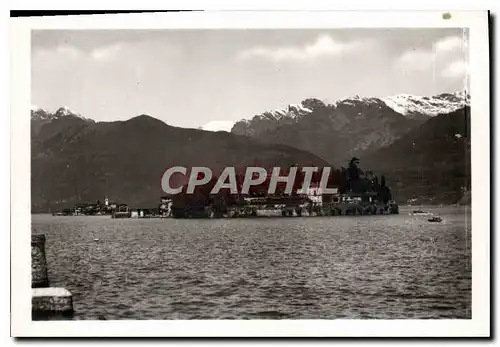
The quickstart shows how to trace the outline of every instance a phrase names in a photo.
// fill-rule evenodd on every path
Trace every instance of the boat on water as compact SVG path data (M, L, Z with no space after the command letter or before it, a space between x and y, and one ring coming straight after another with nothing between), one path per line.
M413 215L417 215L430 216L434 215L431 212L425 211L421 209L417 209L419 210L414 210L408 214Z
M436 223L442 222L443 219L441 217L437 216L433 216L433 217L428 219L429 222L436 222L434 223L438 222Z

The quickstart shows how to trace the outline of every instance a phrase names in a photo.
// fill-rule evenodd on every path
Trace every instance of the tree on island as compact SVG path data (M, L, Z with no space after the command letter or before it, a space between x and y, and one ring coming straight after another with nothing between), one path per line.
M391 199L392 201L392 196L390 188L386 185L386 179L384 175L382 175L381 178L380 188L379 195L379 200L380 200L385 204L387 204Z
M348 169L349 179L352 181L354 181L360 178L361 173L362 175L362 170L358 167L360 162L360 159L356 157L353 157L349 162Z
M361 174L362 176L363 172L359 167L360 159L356 157L353 157L349 162L349 164L347 170L347 190L351 192L354 192L359 193L362 189L360 182Z

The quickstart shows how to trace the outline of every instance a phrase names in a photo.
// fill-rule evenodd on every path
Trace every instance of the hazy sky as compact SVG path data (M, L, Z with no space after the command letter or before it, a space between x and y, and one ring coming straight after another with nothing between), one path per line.
M96 30L34 31L32 35L32 104L53 111L62 105L97 121L123 120L142 114L148 114L175 126L190 127L224 128L243 118L249 118L266 110L280 108L312 96L330 102L354 95L367 96L387 96L404 93L422 95L432 95L464 89L467 45L462 29L407 29L379 30L369 29L291 30L114 30Z

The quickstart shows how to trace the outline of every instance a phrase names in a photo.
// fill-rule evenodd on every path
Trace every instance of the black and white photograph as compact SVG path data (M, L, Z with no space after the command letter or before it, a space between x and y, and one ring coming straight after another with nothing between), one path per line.
M12 151L23 141L18 159L28 171L13 177L13 211L17 205L25 236L13 236L12 258L22 258L31 274L16 283L25 297L19 309L31 328L87 321L106 324L135 321L227 321L296 324L303 320L312 325L341 322L388 323L379 333L401 335L391 324L419 321L414 327L481 323L477 334L489 334L489 122L488 66L478 66L488 55L487 12L453 13L432 12L415 14L425 26L402 19L369 25L367 12L353 25L322 25L324 20L309 13L311 25L294 24L276 26L243 15L240 24L217 27L198 23L194 13L189 26L133 26L133 15L119 15L122 25L88 25L92 19L69 18L59 26L56 18L39 18L23 28L26 48L18 50L25 91L18 99ZM107 14L95 23L116 23ZM31 260L25 251L31 238ZM353 324L349 334L357 334ZM22 243L23 251L13 248Z

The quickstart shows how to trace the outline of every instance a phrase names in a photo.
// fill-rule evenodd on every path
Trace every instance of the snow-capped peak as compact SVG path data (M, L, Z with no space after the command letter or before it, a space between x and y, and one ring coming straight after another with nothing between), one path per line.
M73 111L67 106L62 106L56 111L55 115L58 116L67 116L71 115L76 116L81 116L80 114Z
M288 106L288 110L290 111L294 110L298 112L301 112L310 113L313 111L306 107L305 107L300 104L291 104Z
M42 120L51 119L52 115L46 110L39 107L35 105L31 105L31 118L33 119Z
M49 114L50 112L46 109L40 107L36 105L31 105L31 112L38 113L42 113Z
M430 97L407 94L403 94L382 98L381 99L387 106L404 115L409 116L416 114L422 114L430 116L435 116L439 114L451 112L470 104L469 94L463 90L458 92L450 93L445 93Z
M84 117L80 114L71 110L68 106L63 106L59 108L53 113L39 107L35 105L31 105L31 118L34 120L51 120L69 116L73 117L77 117L88 121L92 121Z
M332 122L333 129L340 129L353 120L367 119L373 114L378 115L388 113L390 117L391 109L399 114L411 119L422 120L435 116L452 112L469 104L469 95L465 90L452 93L444 93L433 96L420 96L409 94L402 94L386 97L362 97L358 95L342 99L331 104L326 104L321 100L313 98L306 99L300 104L290 104L286 107L269 111L256 115L250 119L243 119L235 123L232 129L232 133L250 136L269 131L281 125L299 123L307 120L310 114L318 111L318 117L322 118L326 115Z
M350 97L336 101L334 104L335 107L338 107L340 105L347 105L354 106L358 103L372 104L376 104L380 103L380 99L372 97L362 97L358 95L357 95Z
M305 107L300 104L290 104L286 107L273 110L266 111L261 115L255 117L261 118L265 118L273 120L277 120L288 119L297 120L303 115L313 112L309 108Z

